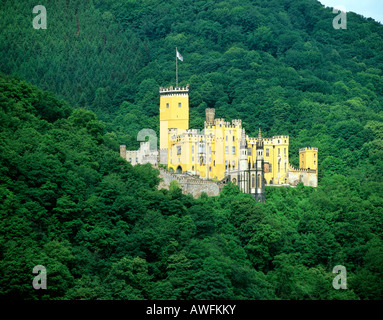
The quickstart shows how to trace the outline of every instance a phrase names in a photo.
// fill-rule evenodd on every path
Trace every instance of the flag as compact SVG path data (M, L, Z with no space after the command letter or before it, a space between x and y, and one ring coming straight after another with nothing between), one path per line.
M178 51L176 48L176 52L177 58L182 61L183 61L183 57L182 56Z

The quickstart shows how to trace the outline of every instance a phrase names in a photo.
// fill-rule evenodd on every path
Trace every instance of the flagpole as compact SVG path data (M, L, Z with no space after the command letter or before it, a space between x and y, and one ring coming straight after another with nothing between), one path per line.
M178 51L176 46L176 87L178 87L178 64L177 59L178 61L177 55L177 51Z

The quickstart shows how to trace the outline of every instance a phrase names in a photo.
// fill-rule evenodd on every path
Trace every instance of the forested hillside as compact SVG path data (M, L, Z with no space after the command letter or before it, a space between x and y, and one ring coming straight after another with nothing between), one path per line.
M34 1L5 0L0 8L0 127L0 273L0 293L2 297L60 299L383 299L383 293L383 176L383 25L349 12L347 30L335 30L332 25L335 15L315 0L263 0L189 1L171 0L47 1L47 30L35 30L32 26ZM129 149L138 147L137 132L144 128L158 130L158 86L175 85L175 46L185 58L179 65L180 85L190 84L190 127L202 128L205 107L216 107L216 117L242 119L247 133L255 137L259 123L266 136L290 134L290 161L297 167L298 148L315 145L319 150L319 188L267 188L266 204L256 204L249 195L241 194L235 186L228 185L219 197L191 198L174 185L170 191L158 190L158 172L147 165L132 167L119 157L119 144L124 143ZM38 264L47 266L48 290L34 290L31 285L33 267ZM334 290L332 268L339 264L347 267L348 290Z

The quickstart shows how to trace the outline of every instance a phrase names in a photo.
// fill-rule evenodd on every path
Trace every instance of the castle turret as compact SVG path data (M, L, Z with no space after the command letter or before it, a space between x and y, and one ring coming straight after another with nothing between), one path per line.
M239 166L239 170L242 171L246 170L248 169L247 156L247 149L246 142L245 129L242 129L241 139L240 144L240 153Z
M306 169L317 170L318 168L318 148L312 147L304 147L306 148L301 148L299 151L299 168L302 169Z
M248 193L249 187L249 173L248 168L247 147L247 143L246 139L245 130L246 129L242 128L240 143L240 148L238 172L238 185L241 191Z
M256 143L256 170L255 174L256 180L255 192L254 196L257 201L261 202L265 202L265 189L264 168L264 145L263 140L261 134L261 129L259 126L259 132L258 137Z

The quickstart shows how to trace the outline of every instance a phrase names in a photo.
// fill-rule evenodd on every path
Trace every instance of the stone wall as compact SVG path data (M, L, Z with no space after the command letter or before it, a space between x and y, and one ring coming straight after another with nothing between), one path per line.
M218 183L211 181L204 180L183 174L176 174L170 173L163 169L164 168L159 168L160 172L160 177L162 180L159 185L158 189L164 188L169 189L171 181L176 180L179 184L184 194L191 194L194 198L198 198L204 191L208 196L218 196L223 186Z
M317 183L318 179L317 176L317 172L316 170L304 169L297 169L289 165L289 168L286 176L287 178L287 183L291 185L296 186L299 182L303 182L304 185L307 186L317 187Z

